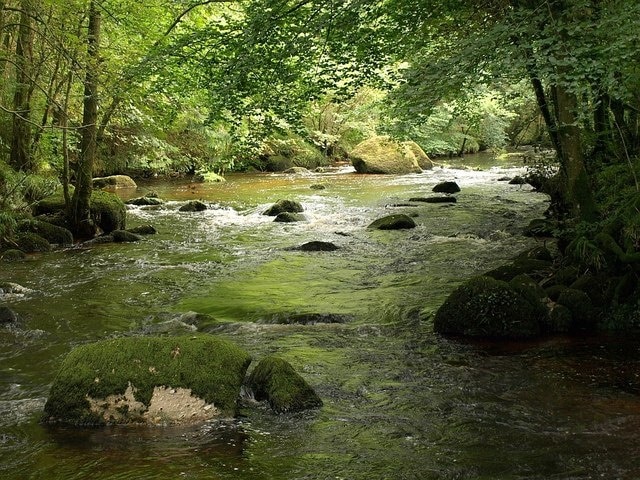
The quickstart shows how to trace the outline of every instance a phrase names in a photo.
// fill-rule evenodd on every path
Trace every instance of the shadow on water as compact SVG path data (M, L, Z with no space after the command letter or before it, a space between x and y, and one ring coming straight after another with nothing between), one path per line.
M497 266L535 242L520 235L522 227L546 208L546 198L496 180L520 172L505 164L482 170L439 168L418 176L358 176L345 171L323 175L231 175L225 184L193 185L185 181L144 183L131 197L153 190L168 202L162 209L130 208L129 225L152 223L160 233L139 243L60 251L2 267L2 278L30 288L30 292L2 299L23 317L18 328L0 330L0 476L7 479L96 479L553 479L640 478L640 397L638 337L554 338L525 343L473 342L442 338L432 333L431 317L448 293L464 279ZM315 387L325 404L321 409L296 415L273 415L263 406L243 405L238 420L188 428L51 429L39 425L38 419L58 364L73 346L107 337L152 331L189 310L208 315L183 326L227 337L247 349L256 360L273 353L285 358ZM279 225L261 213L280 197L301 200L308 222ZM435 182L454 179L463 187L455 205L406 205L409 198L429 195ZM372 232L365 227L381 215L401 212L413 215L418 228L402 232ZM296 252L287 249L311 240L330 241L340 248L331 252ZM183 214L176 211L183 202L199 197L212 207L204 212ZM326 190L310 190L313 183L325 183Z

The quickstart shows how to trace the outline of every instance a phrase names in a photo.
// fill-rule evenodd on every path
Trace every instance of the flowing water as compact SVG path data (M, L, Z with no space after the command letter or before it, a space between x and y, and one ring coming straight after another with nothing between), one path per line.
M640 478L640 364L637 339L609 337L555 338L525 343L464 342L432 334L432 314L459 282L503 263L535 242L519 235L522 227L546 209L546 197L496 180L519 172L517 166L481 164L483 170L444 168L409 176L359 176L347 169L306 176L275 174L230 175L226 184L191 184L185 181L150 182L123 196L137 196L152 190L168 201L162 208L136 207L128 211L128 225L153 224L160 233L137 243L74 248L36 256L22 263L0 265L1 280L18 283L31 291L1 299L23 317L20 326L0 330L0 479L553 479ZM276 416L263 407L244 407L239 418L193 427L119 427L96 429L51 428L38 423L56 368L73 346L108 337L161 330L165 321L191 310L211 316L197 327L240 343L257 360L271 353L284 357L311 383L325 402L321 410ZM304 206L308 222L281 225L260 213L280 198L298 199ZM428 196L435 182L455 179L462 188L456 205L421 204L406 206L410 197ZM401 231L373 231L365 229L376 217L399 212L415 215L417 229ZM333 252L300 252L287 249L312 240L331 241L340 248ZM286 323L286 319L302 313L344 320L340 323L303 325ZM179 213L177 208L189 199L203 199L211 208L201 213ZM311 190L311 184L324 184L325 190Z

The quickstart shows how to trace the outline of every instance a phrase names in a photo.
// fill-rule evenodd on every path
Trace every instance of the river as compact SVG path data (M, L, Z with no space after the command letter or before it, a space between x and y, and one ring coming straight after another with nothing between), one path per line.
M4 295L2 300L23 317L19 327L0 329L0 477L10 479L585 479L640 478L640 364L637 338L599 335L579 338L554 337L526 343L467 342L434 335L432 315L450 292L465 279L502 264L536 242L519 234L524 226L547 208L546 197L497 179L523 171L518 165L471 159L456 165L407 176L361 176L346 168L314 175L232 174L221 184L192 184L185 180L141 182L137 191L121 193L126 198L153 191L168 202L161 208L133 207L128 212L128 226L153 224L159 233L134 244L115 244L62 250L30 257L26 262L0 265L1 280L15 282L31 290L24 295ZM165 321L187 312L209 315L197 327L240 344L257 360L271 353L287 359L316 390L325 403L320 410L276 416L264 408L243 407L238 418L194 427L117 427L97 429L51 428L38 422L58 364L74 346L104 338L152 331ZM302 202L308 222L281 225L261 213L281 197ZM433 184L454 179L462 188L456 204L408 204L408 198L430 195ZM377 217L399 212L415 215L417 229L400 231L371 231L365 227ZM302 325L285 323L290 316L304 314L340 318L342 323ZM300 252L287 249L312 240L331 241L340 248L333 252ZM204 200L211 208L200 213L180 213L177 208L191 198ZM316 183L327 187L321 191L309 188Z

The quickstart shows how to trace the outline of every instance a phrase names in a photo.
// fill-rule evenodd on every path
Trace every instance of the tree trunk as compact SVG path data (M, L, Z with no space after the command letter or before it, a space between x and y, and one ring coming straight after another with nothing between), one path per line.
M561 161L566 183L566 198L573 211L572 213L582 220L589 221L595 220L597 212L588 175L585 166L581 131L575 113L577 109L578 101L575 94L566 90L563 86L555 86L556 109L558 121L558 138L561 150Z
M27 171L32 169L31 154L30 150L31 138L30 115L31 111L30 104L30 78L29 71L31 64L33 37L32 23L29 0L22 0L20 18L16 48L16 70L15 87L13 103L12 138L10 156L10 162L15 169Z
M98 80L100 27L101 15L95 0L91 0L89 10L89 22L87 40L88 58L86 68L84 87L83 119L80 131L81 135L79 159L77 164L76 181L76 186L71 203L71 218L75 232L80 236L86 237L95 235L96 227L90 217L90 200L92 192L92 184L93 170L96 154L96 139L98 116Z

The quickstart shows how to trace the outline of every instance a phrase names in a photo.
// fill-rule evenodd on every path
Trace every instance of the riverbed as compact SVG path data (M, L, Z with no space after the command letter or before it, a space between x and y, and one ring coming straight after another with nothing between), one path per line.
M580 338L553 337L525 343L466 342L433 334L432 315L450 292L465 279L501 265L521 251L539 243L520 234L530 220L541 216L549 200L543 195L499 179L524 172L519 164L470 159L418 174L401 176L357 175L349 166L314 175L232 174L221 184L195 184L186 179L140 182L137 191L119 192L125 199L153 192L167 202L161 207L130 207L127 226L152 224L159 232L138 243L76 247L32 256L25 262L0 265L1 279L22 285L28 292L1 298L23 318L19 327L0 330L0 478L19 479L553 479L640 478L640 363L636 338L598 335ZM256 360L273 353L287 359L317 391L325 404L320 410L276 416L262 405L243 405L238 418L192 427L116 427L97 429L51 428L38 422L59 362L75 346L109 337L159 332L165 322L188 312L201 314L198 330L225 337L245 347ZM282 225L261 213L282 197L301 201L307 221ZM408 199L429 196L435 183L454 179L462 189L455 204L423 204ZM395 212L413 216L418 227L400 231L372 231L366 227L375 219ZM312 240L331 242L340 248L331 252L302 252L289 249ZM177 209L192 198L202 200L210 207L204 212L182 213ZM289 320L304 317L337 320L303 325Z

